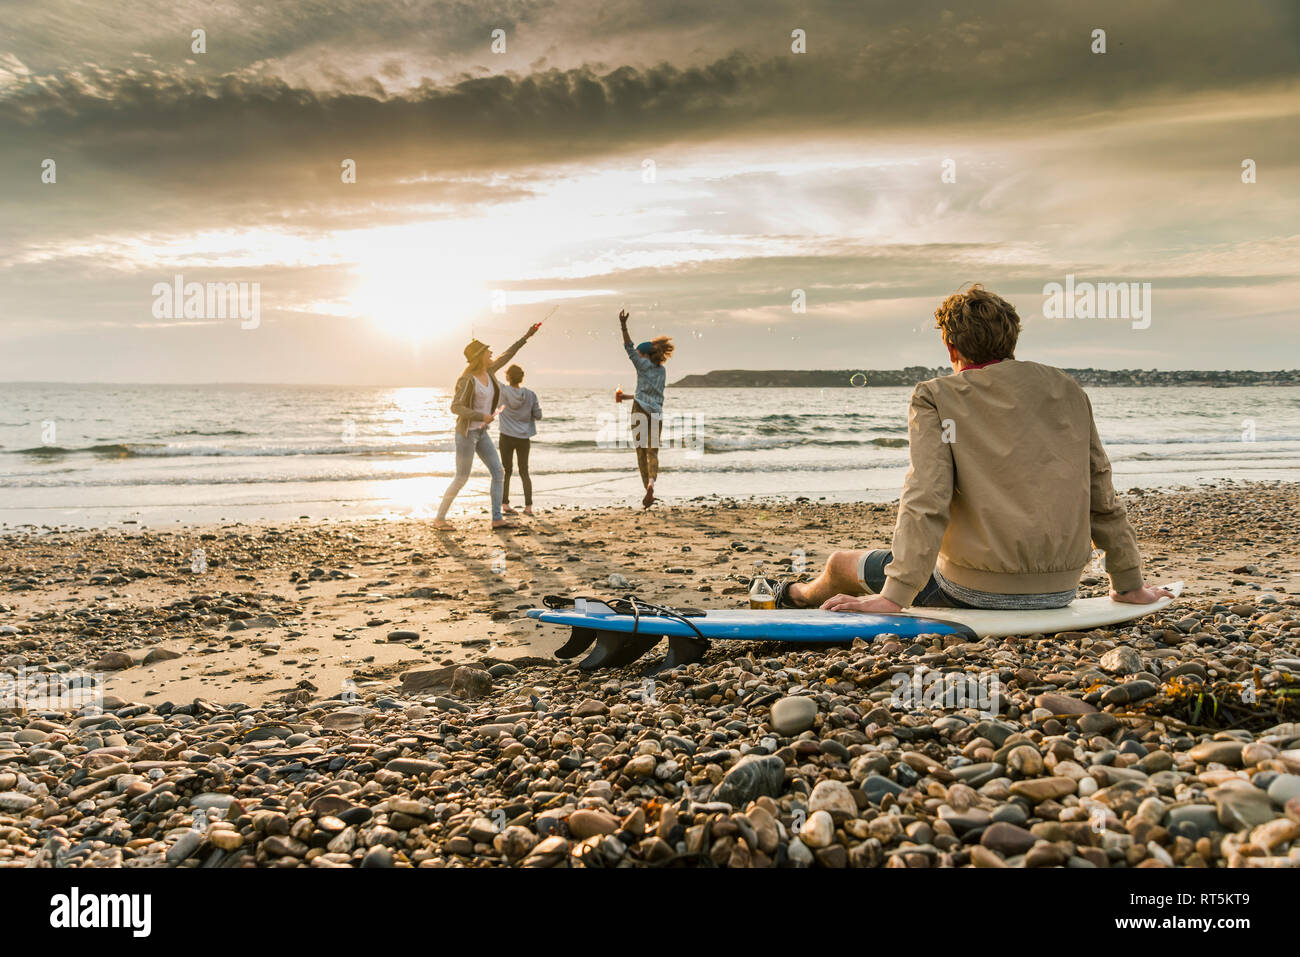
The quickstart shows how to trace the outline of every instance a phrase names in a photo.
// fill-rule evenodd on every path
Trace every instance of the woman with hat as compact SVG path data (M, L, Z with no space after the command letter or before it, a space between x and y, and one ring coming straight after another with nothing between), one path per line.
M489 469L491 480L492 525L493 529L518 527L502 518L504 474L500 458L487 429L498 413L501 390L494 373L507 364L540 326L537 322L499 357L494 359L491 348L475 338L463 351L468 365L456 382L450 410L457 416L455 442L456 475L446 490L434 522L435 527L445 528L451 525L446 516L453 501L470 476L475 453Z

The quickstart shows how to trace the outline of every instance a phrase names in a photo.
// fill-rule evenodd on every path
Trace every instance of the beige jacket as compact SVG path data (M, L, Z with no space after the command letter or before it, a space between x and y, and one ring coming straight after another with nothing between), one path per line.
M883 595L901 606L910 605L935 568L955 584L992 593L1029 594L1065 591L1075 587L1091 557L1091 541L1104 551L1112 587L1121 592L1141 587L1143 578L1136 536L1113 490L1110 463L1097 433L1088 397L1078 383L1060 369L1012 359L919 383L914 391L909 412L910 467L903 490Z

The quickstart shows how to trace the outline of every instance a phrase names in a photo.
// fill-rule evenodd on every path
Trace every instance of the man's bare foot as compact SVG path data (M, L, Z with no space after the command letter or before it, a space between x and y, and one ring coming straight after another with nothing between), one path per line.
M534 514L533 511L532 506L525 506L522 512L526 515L531 516Z
M653 505L655 501L654 488L654 484L652 481L647 487L642 501L643 507L647 509Z
M491 527L495 530L509 530L518 529L520 526L516 523L503 520L498 521L493 521Z
M507 514L512 515L517 514L516 510L507 503L502 503L502 510L503 514Z
M454 527L452 522L444 518L436 518L431 523L432 527L436 529L450 529Z

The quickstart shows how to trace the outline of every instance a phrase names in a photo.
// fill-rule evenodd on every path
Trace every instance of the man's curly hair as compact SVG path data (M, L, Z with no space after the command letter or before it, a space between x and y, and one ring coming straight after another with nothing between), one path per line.
M1020 318L1011 304L978 284L973 284L968 290L954 294L945 299L935 313L936 327L940 329L944 342L972 364L978 364L1014 357L1015 346L1022 327Z

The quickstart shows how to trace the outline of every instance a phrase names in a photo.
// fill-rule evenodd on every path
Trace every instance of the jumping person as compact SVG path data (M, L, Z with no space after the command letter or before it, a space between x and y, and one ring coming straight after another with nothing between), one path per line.
M912 394L909 416L910 467L901 496L891 550L833 552L815 582L783 582L776 590L778 607L814 607L843 612L894 613L909 605L1020 610L1063 607L1072 601L1095 542L1104 552L1114 601L1146 605L1172 593L1145 584L1136 536L1113 489L1110 463L1098 434L1088 396L1075 380L1058 368L1013 358L1021 322L1012 304L976 285L946 299L934 315L955 373L920 383Z
M501 389L495 375L536 332L541 324L536 323L495 361L490 347L474 338L463 350L468 365L456 382L450 410L457 416L455 444L456 473L441 502L434 525L439 528L451 527L446 516L453 501L470 476L475 453L488 468L491 478L492 529L519 527L503 519L502 508L504 473L497 451L492 442L488 428L497 415Z
M512 458L517 457L520 478L523 486L525 506L523 512L532 516L532 484L529 472L529 455L532 436L536 434L536 421L543 417L537 395L533 390L521 387L525 371L515 363L506 370L507 385L502 387L501 396L504 407L499 417L499 450L504 472L502 508L506 514L516 514L509 504L509 489L512 472Z
M637 370L637 381L631 420L638 465L645 492L642 502L643 508L649 508L655 501L654 488L657 477L666 372L663 364L671 355L675 348L669 336L661 336L634 346L627 327L629 316L626 310L620 310L619 317L625 351Z

